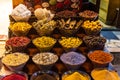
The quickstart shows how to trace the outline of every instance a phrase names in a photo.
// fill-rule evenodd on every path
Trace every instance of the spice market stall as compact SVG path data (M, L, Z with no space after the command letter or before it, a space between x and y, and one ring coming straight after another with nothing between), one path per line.
M6 80L12 76L13 79L13 77L17 79L19 77L23 78L20 80L45 80L43 79L50 80L68 80L68 79L72 80L76 79L81 80L97 80L99 74L101 80L103 80L108 79L106 80L111 80L111 76L112 77L114 77L112 80L119 80L119 76L115 70L110 71L108 68L109 68L111 61L115 58L108 52L104 52L104 47L106 40L105 38L100 36L100 32L102 28L102 26L97 19L98 15L96 12L88 10L82 11L80 11L81 5L80 7L81 1L82 0L57 0L43 1L35 0L31 2L25 0L22 4L17 4L19 5L15 6L10 16L9 37L9 38L6 42L6 50L10 52L4 56L1 61L11 73L10 74L2 75L2 80ZM105 79L103 78L107 75L110 75L110 77L106 77ZM25 74L20 74L23 72Z

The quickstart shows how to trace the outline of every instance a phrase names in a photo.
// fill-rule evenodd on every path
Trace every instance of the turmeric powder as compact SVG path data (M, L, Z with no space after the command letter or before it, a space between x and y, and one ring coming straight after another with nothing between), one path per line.
M120 80L120 78L118 74L114 71L110 71L106 69L95 69L91 72L91 76L92 76L94 80Z
M83 75L78 72L75 72L69 75L65 76L64 76L62 80L90 80L88 79L87 78L87 77Z

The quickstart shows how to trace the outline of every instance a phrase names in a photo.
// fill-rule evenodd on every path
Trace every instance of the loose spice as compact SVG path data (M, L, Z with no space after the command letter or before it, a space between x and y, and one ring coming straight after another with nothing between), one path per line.
M13 74L9 75L3 78L2 80L26 80L26 77L22 75L18 74Z
M68 77L63 78L63 80L89 80L87 78L78 72L76 72L72 73L73 74L66 76Z
M113 70L112 72L112 70L102 69L94 69L91 73L92 78L95 80L120 80L120 78L117 72Z
M95 50L95 51L89 54L88 55L89 59L97 63L103 64L111 62L113 60L113 56L109 53L105 52L101 50Z
M32 59L35 63L45 65L53 64L54 63L58 60L58 56L52 53L48 52L43 52L45 53L40 53L35 55Z
M2 63L4 63L6 65L13 66L17 66L23 64L27 62L29 58L29 56L23 53L24 54L17 52L15 53L6 55L6 56L2 58Z
M29 44L30 43L30 39L26 37L14 37L10 38L10 39L6 41L6 46L10 46L9 45L14 47L25 46Z
M78 65L84 63L86 61L86 57L83 55L79 53L75 52L70 52L62 54L60 58L64 63L72 65Z

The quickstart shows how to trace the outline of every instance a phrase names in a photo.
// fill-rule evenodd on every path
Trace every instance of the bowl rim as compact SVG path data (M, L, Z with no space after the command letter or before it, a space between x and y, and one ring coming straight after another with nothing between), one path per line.
M60 41L64 40L64 38L68 40L69 39L78 39L80 41L79 45L75 47L70 47L66 49L73 48L78 48L83 42L83 40L78 37L64 37L62 38L61 36L61 39L58 39L59 44L64 48L65 48L67 47L62 44L61 43Z
M16 67L26 64L27 62L30 58L29 54L28 56L27 53L18 52L14 52L16 53L11 53L6 55L15 54L22 54L27 56L28 58L25 62L18 65L9 65L3 62L3 60L5 56L1 59L1 62L7 66L12 67Z
M108 52L103 51L103 52L105 52L105 54L109 54L111 56L111 60L106 62L100 63L97 61L93 60L89 57L92 53L93 54L94 51L92 52L89 52L87 55L90 60L95 63L100 64L107 64L111 62L112 60L113 62L114 56L109 52ZM101 50L100 50L101 52L103 50ZM96 50L95 51L100 51Z
M59 74L54 71L50 70L43 70L35 72L31 75L30 80L34 80L32 79L35 75L36 76L41 73L44 74L44 73L49 74L53 74L53 75L57 77L55 78L59 78Z
M15 74L21 75L25 77L26 79L27 80L28 80L28 76L27 73L26 73L22 71L12 71L12 73L8 75L6 75L3 77L1 78L3 79L7 76L9 76Z
M23 47L28 45L31 41L31 39L27 37L23 36L15 36L17 37L13 37L7 40L6 43L8 42L12 39L17 38L22 38L20 39L24 38L29 41L25 44L21 46L18 45L16 46L10 44L6 44L5 46L12 47L17 47L15 48L19 47Z
M32 40L32 43L37 47L45 48L48 47L48 48L52 46L54 46L57 41L55 38L47 36L42 36L40 37L38 37ZM50 38L55 41L55 43L49 46L41 47L39 44L39 46L35 44L35 42L38 38L39 39L43 37L45 37Z

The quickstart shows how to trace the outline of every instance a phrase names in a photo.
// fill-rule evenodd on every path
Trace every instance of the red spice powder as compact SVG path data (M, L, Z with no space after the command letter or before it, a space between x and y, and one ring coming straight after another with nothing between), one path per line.
M18 74L12 74L7 76L6 76L1 80L26 80L26 77L22 75Z

